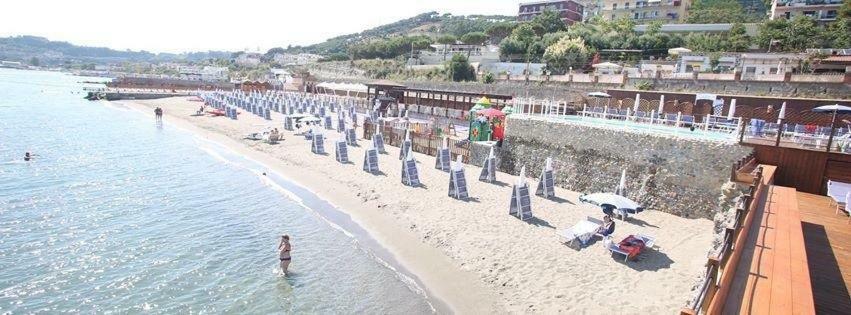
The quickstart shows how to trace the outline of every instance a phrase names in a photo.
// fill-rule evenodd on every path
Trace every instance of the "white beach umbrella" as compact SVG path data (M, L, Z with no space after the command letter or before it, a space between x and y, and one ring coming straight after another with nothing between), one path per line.
M405 160L408 161L412 161L414 160L414 156L412 152L412 148L410 146L408 149L408 153L407 151Z
M728 120L732 120L734 117L736 109L736 99L732 99L730 105L728 112L727 118Z
M593 204L598 206L609 205L616 207L618 209L629 210L636 212L642 211L643 209L638 203L626 197L611 193L596 193L582 196L578 199L582 202Z
M410 137L410 129L406 129L405 138L404 140L406 141L410 141L411 140Z
M457 155L456 160L453 164L452 167L453 170L459 170L463 169L462 155Z
M638 112L640 103L640 95L638 92L635 97L633 108L633 114L635 115L636 112Z
M657 114L661 115L663 113L664 109L664 105L665 99L664 95L661 95L660 98L659 106L658 107Z
M587 94L590 97L595 97L608 98L612 96L608 94L603 92L591 92Z
M622 172L619 182L619 183L616 189L616 193L620 195L625 195L626 183L626 170L625 168Z
M777 124L781 124L781 120L785 119L786 111L786 102L783 102L780 110L778 116Z

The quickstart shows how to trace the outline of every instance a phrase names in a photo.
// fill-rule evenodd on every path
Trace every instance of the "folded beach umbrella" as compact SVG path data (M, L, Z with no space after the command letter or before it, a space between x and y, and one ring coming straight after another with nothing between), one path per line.
M593 204L599 206L609 205L622 210L635 213L643 211L643 208L636 202L628 198L612 193L595 193L593 194L583 195L578 198L582 202Z

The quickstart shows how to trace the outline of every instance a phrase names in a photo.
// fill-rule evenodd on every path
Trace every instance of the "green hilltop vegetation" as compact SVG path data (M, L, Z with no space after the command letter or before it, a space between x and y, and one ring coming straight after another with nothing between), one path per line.
M153 53L145 51L117 50L101 47L80 46L61 41L52 41L43 37L31 36L16 36L0 38L0 60L21 61L30 63L34 60L38 60L41 65L62 65L70 63L90 63L101 64L123 62L140 62L195 61L213 58L228 58L231 53L214 51L204 52L194 52L178 54L168 53Z
M324 42L307 46L292 46L282 51L290 53L312 53L327 56L333 59L343 59L349 52L349 47L386 39L396 37L410 38L411 39L399 40L399 44L407 44L407 49L410 49L410 43L427 38L436 37L442 35L449 35L460 37L466 34L476 32L484 32L493 25L498 24L513 23L517 17L512 16L490 15L477 15L459 16L448 14L440 14L436 12L427 12L416 16L356 33L339 36L329 39ZM382 47L393 50L397 43L393 43L388 47ZM425 44L421 40L420 45Z

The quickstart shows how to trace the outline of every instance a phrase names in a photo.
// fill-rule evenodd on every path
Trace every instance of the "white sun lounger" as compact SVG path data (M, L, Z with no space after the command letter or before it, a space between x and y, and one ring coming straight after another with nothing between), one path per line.
M628 261L628 252L624 251L619 248L619 244L615 242L611 242L608 246L608 250L612 253L616 253L624 256L624 262ZM655 238L650 236L638 234L634 236L644 241L645 245L645 250L654 246L655 242Z
M601 221L588 216L586 219L580 221L570 228L557 231L556 233L562 243L564 243L570 246L575 246L577 239L580 244L585 244L595 235L598 228L602 225Z

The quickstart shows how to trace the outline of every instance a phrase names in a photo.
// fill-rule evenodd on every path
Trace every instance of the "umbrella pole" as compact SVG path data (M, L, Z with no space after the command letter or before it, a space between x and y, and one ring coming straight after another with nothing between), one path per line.
M836 124L837 110L834 110L833 113L831 125L831 129L828 140L827 146L827 150L828 154L831 150L831 147L835 130Z

